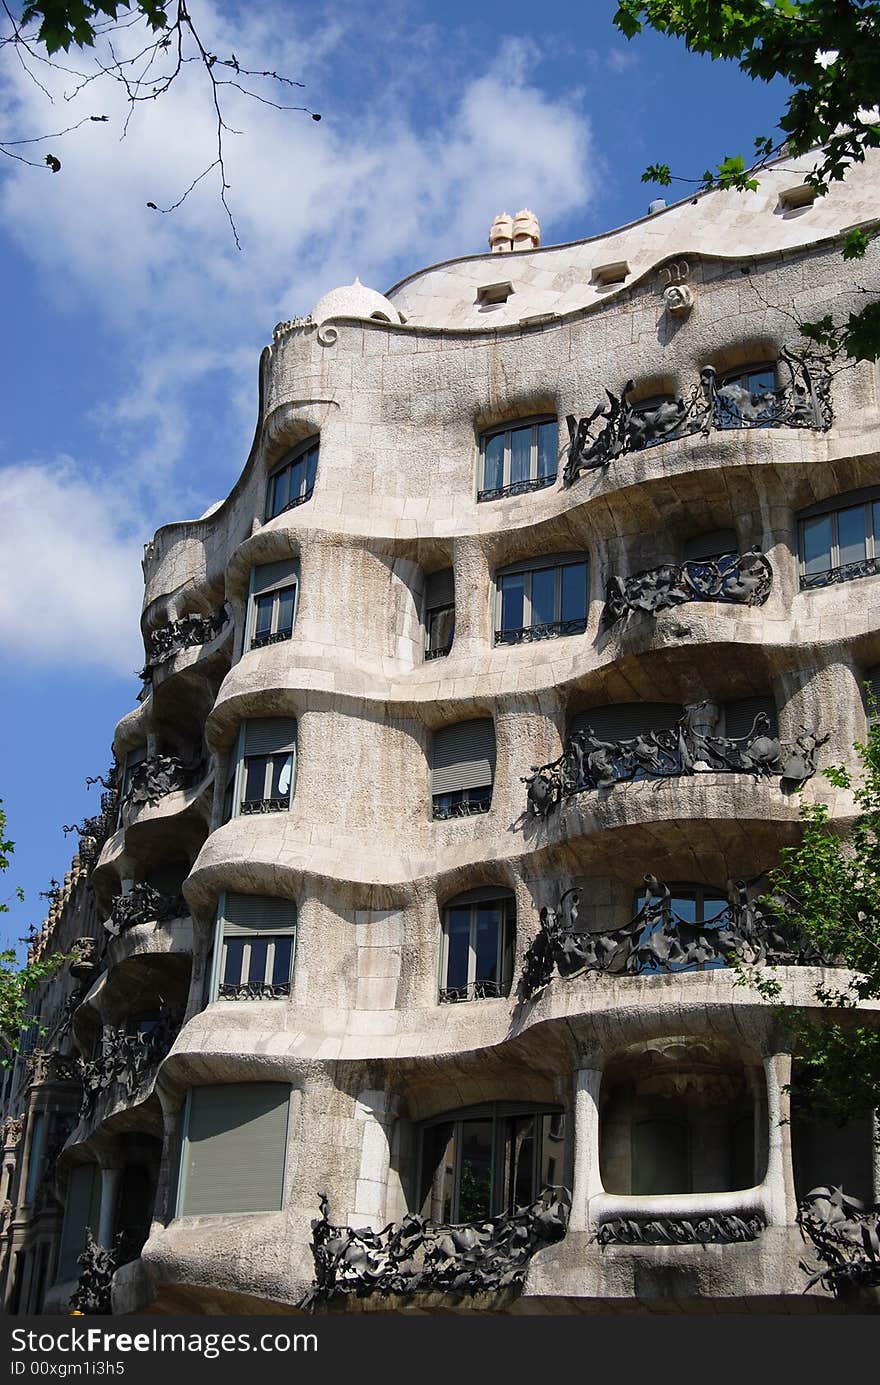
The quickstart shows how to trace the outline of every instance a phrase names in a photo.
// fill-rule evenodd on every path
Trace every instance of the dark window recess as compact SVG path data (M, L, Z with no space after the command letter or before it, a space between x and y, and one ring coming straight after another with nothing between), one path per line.
M432 816L436 819L446 819L484 813L490 809L495 765L495 746L494 725L490 718L473 720L442 728L434 733L432 749Z
M565 1154L565 1116L561 1110L548 1110L525 1103L493 1103L439 1118L423 1128L422 1142L420 1203L422 1215L442 1224L474 1222L533 1203L544 1188L557 1185L563 1181Z
M449 568L430 575L427 580L425 598L425 659L430 660L447 655L451 649L454 637L455 617L453 570Z
M536 421L493 430L482 435L480 443L480 479L477 496L478 502L526 493L551 485L556 481L558 462L558 424L554 419Z
M318 463L319 446L316 441L288 455L282 463L269 477L266 512L266 520L271 519L288 510L309 500L313 493Z
M222 950L218 988L218 999L263 999L289 996L295 944L296 908L291 901L268 897L234 894L227 894L223 908L222 921Z
M522 568L516 571L499 574L497 581L495 644L515 644L553 637L584 633L587 624L588 566L586 559L576 561Z
M880 490L873 488L869 491L855 494L850 497L840 497L838 502L814 507L799 518L800 587L805 590L831 585L875 574L880 570Z
M513 896L506 892L495 893L490 889L480 889L451 901L444 907L439 998L441 1004L505 996L509 993L513 966L515 911Z

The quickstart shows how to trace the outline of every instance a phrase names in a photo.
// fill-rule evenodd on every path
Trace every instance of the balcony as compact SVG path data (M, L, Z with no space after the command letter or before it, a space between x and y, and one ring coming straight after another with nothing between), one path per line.
M513 629L496 629L494 635L494 645L514 645L563 636L581 634L586 630L587 622L586 615L575 619L561 620Z
M770 593L773 578L772 569L766 557L757 547L744 554L728 553L709 559L690 559L680 565L666 564L639 572L624 580L613 575L607 583L605 604L602 615L602 626L609 628L631 613L642 612L652 615L688 602L714 602L755 606L764 604Z
M477 501L482 502L522 495L544 489L555 484L557 477L555 472L551 475L543 475L515 481L505 486L489 488L477 491Z
M116 936L134 927L147 923L163 923L190 915L189 907L181 893L165 894L143 882L134 884L129 893L116 896L111 907L110 917L105 926L112 935Z
M226 608L210 616L193 614L156 628L150 632L148 641L147 662L139 676L145 682L150 682L154 668L172 658L183 649L207 644L217 636L230 619Z

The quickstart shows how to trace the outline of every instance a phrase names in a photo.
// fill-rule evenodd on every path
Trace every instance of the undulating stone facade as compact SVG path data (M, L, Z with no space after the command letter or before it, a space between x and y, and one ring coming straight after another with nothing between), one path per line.
M853 271L839 256L842 232L879 216L878 159L872 158L826 198L810 201L806 159L769 168L757 194L708 193L592 240L542 249L531 212L496 219L489 252L420 271L383 296L355 282L277 329L259 364L259 416L251 454L230 496L199 520L166 525L145 549L144 694L116 731L115 817L89 879L104 931L95 974L72 1016L82 1095L58 1165L68 1210L41 1306L20 1281L14 1306L64 1311L88 1234L117 1257L112 1287L86 1253L87 1301L129 1311L820 1311L841 1307L826 1283L807 1284L797 1204L822 1183L871 1202L880 1199L869 1123L834 1132L807 1123L798 1110L796 1072L772 1007L736 980L732 960L777 965L786 1003L808 1005L828 968L760 898L779 847L797 839L800 803L823 801L845 826L855 802L821 775L866 734L866 686L880 671L880 402L876 369L807 353L796 319L847 315L877 289L877 250Z

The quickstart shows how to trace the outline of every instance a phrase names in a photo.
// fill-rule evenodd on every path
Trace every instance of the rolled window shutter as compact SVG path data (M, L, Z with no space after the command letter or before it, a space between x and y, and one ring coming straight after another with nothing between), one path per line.
M87 1228L94 1223L93 1213L95 1200L93 1194L98 1166L91 1164L73 1166L69 1175L57 1275L57 1282L64 1282L76 1278L79 1272L77 1260L85 1245Z
M296 718L260 718L250 719L245 722L244 747L245 756L274 754L294 751L296 746Z
M191 1092L189 1120L183 1163L183 1195L179 1215L267 1211L278 1210L282 1207L290 1086L282 1083L239 1083L195 1088Z
M486 903L492 901L496 901L501 904L512 905L514 898L513 893L504 887L493 885L489 885L475 888L460 894L445 902L443 909L464 906L477 903Z
M721 529L695 537L687 542L685 548L685 557L689 560L700 560L727 553L737 553L739 549L739 542L735 529Z
M467 721L443 728L434 733L432 752L432 794L437 795L471 788L492 787L495 766L495 744L494 725L490 718Z
M674 729L685 713L679 704L667 703L633 702L599 707L577 714L570 723L570 735L590 726L598 739L613 742L630 739L645 732Z
M426 609L430 610L454 604L454 577L452 567L434 573L427 577L425 602Z
M295 903L291 900L268 896L227 893L223 909L223 936L245 936L256 932L265 933L293 933L296 927L297 915Z
M756 716L760 713L765 713L769 719L768 735L775 737L778 732L778 720L776 704L773 698L765 695L751 697L724 703L724 734L729 738L744 738L751 730Z
M299 569L299 559L290 559L255 567L253 574L253 584L252 595L258 596L288 585L298 579Z

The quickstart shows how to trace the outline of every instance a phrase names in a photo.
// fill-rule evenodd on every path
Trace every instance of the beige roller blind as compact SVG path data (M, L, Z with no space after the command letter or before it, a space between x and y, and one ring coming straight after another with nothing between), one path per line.
M434 733L432 751L432 794L437 795L471 788L492 787L495 766L495 744L494 725L490 718L469 721L442 728Z
M454 581L452 568L447 568L429 575L426 582L426 594L425 599L426 611L454 604Z
M577 714L570 723L570 735L591 726L598 739L613 742L630 739L649 731L673 729L685 713L680 704L666 703L634 702L599 707Z
M290 559L255 567L253 575L253 595L258 596L288 585L297 580L299 569L299 559Z
M265 933L292 933L296 926L296 904L291 900L268 896L227 893L223 908L223 933L225 937L249 935L256 932Z
M244 755L265 755L290 752L295 749L297 724L295 718L277 717L273 718L257 718L244 721Z
M685 559L690 560L702 560L739 551L738 538L735 529L721 529L698 536L687 541L685 548Z
M267 1211L278 1210L282 1207L290 1086L282 1083L237 1083L194 1088L190 1094L189 1120L182 1161L179 1215Z

